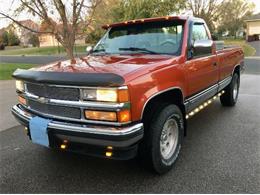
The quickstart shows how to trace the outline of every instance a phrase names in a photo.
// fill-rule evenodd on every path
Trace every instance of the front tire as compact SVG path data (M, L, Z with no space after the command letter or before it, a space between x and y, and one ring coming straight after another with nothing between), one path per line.
M238 98L240 83L240 78L238 73L234 73L231 83L224 89L225 91L225 92L220 98L221 103L223 106L227 106L230 107L235 106L236 102L237 102Z
M144 130L147 131L144 139L143 146L141 146L141 158L145 163L147 165L151 168L157 173L162 174L168 172L172 167L176 160L178 156L180 151L184 133L184 125L183 116L181 111L178 106L174 105L168 105L162 107L157 113L153 114L152 119L150 122L149 129Z

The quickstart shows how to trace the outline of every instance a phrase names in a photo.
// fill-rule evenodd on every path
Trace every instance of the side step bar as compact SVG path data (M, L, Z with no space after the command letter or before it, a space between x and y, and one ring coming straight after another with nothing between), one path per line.
M203 103L193 110L187 114L186 115L186 119L189 119L190 118L196 114L209 105L215 100L219 97L223 95L225 92L223 89L222 91L217 94Z

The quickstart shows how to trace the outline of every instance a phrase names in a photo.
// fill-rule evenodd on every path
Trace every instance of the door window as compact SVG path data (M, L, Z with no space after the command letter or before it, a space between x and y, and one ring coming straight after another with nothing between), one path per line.
M192 33L192 38L193 42L199 40L209 40L209 37L205 28L204 24L199 23L195 23L193 26Z

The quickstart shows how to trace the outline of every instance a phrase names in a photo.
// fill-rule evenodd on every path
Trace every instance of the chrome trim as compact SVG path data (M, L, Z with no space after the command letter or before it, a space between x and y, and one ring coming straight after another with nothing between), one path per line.
M52 105L55 105L71 107L76 107L80 109L81 111L81 118L79 119L64 117L57 115L53 115L46 113L42 113L32 109L30 106L27 106L26 109L43 116L53 118L78 122L82 122L96 124L112 125L116 126L120 126L128 124L132 123L131 122L131 121L123 123L119 122L99 121L91 120L87 120L84 115L84 110L87 109L94 110L111 111L115 111L115 112L119 111L123 109L130 109L132 103L128 102L124 103L109 102L87 101L83 101L82 98L82 90L85 89L128 89L128 87L127 86L115 87L92 87L76 86L62 85L50 84L46 84L30 82L25 81L25 88L25 92L21 92L18 94L24 97L24 98L36 101L40 103ZM79 89L80 97L79 101L72 101L66 100L54 99L43 97L38 96L28 92L27 85L26 86L27 83L31 83L37 85L54 87L61 88L75 88Z
M39 112L29 107L26 107L24 108L32 112L38 114L36 115L42 116L48 118L50 118L62 120L74 122L84 123L97 124L108 125L119 126L126 125L131 123L131 121L123 123L116 122L102 121L88 120L84 118L84 115L79 119L72 118L59 116L57 115L53 115L46 113ZM82 108L81 110L81 116L83 112L84 112Z
M143 118L143 114L146 106L149 101L156 96L168 91L172 90L177 89L181 91L183 97L183 92L181 88L179 87L171 87L169 88L168 88L164 90L154 94L148 98L143 107L141 114L141 120Z
M48 124L48 128L61 129L59 130L87 133L95 134L108 135L114 136L125 135L131 134L142 130L143 128L143 123L138 123L134 125L125 127L111 127L83 125L77 125L65 122L52 121ZM13 112L18 115L25 120L28 121L33 117L33 115L20 109L16 104L14 107L13 105L12 112Z
M125 103L111 103L103 102L85 101L73 101L65 100L53 99L42 97L32 94L28 92L24 92L26 93L23 93L24 97L42 103L47 103L51 104L64 106L79 107L89 108L102 109L108 109L117 111L119 109L129 108L130 107L130 103L129 102Z
M24 81L25 84L28 83L39 85L43 86L47 85L48 86L55 87L68 88L87 89L128 89L128 87L126 85L118 87L97 87L99 86L95 87L82 86L72 85L59 85L55 84L41 83L37 83L28 81Z
M206 94L206 93L210 93L209 92L214 90L218 88L218 84L214 84L214 85L198 93L193 96L192 96L184 101L186 102L187 100L187 102L191 101L194 102L202 96Z
M228 76L228 77L222 80L218 83L218 92L225 88L232 80L232 76Z

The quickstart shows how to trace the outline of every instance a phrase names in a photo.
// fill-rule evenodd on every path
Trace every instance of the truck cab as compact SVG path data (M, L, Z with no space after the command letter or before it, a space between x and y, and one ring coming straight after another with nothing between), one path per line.
M137 157L148 167L161 175L171 169L180 152L183 138L187 131L187 120L219 98L223 106L233 106L237 103L240 81L240 73L243 68L243 61L244 55L241 48L223 47L217 50L205 21L199 18L179 16L167 16L165 17L141 19L103 25L106 33L94 47L90 49L88 55L77 59L56 62L27 70L17 70L12 74L16 81L16 85L19 103L13 106L12 112L18 121L25 126L28 135L32 142L40 145L65 151L74 151L106 158L125 160Z

